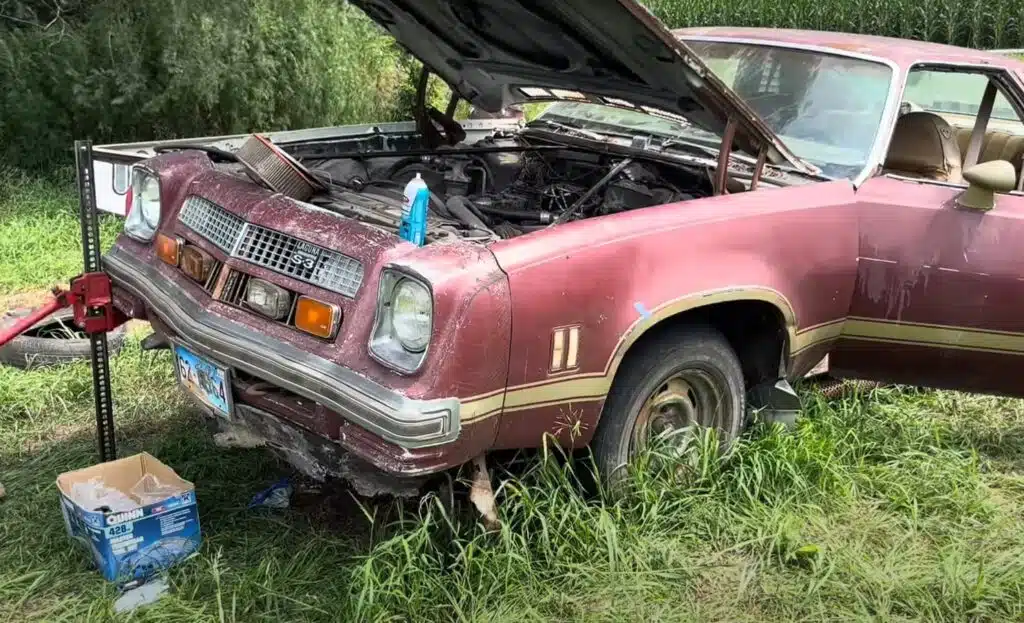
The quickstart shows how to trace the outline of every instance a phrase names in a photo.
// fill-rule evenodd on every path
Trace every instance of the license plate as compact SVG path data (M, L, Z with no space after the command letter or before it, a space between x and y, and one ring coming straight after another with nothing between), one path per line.
M175 345L176 368L179 381L183 387L211 409L218 415L225 418L231 418L232 406L228 369L214 364L179 345Z

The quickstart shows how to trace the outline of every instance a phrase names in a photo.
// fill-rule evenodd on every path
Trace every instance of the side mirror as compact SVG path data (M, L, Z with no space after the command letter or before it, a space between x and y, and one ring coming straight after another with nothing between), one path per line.
M968 188L955 200L958 206L965 209L980 211L990 211L995 205L995 193L1005 193L1014 190L1017 182L1015 169L1010 162L1003 160L994 160L971 166L963 171L962 176L969 184Z

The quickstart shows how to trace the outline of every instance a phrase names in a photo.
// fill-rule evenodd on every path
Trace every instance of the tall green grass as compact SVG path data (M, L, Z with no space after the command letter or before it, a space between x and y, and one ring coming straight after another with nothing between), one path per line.
M951 620L1007 620L1022 616L1024 562L1008 551L1024 547L1013 516L985 485L984 460L963 441L967 420L951 420L924 407L936 394L886 390L831 403L811 393L806 416L794 433L778 428L759 429L723 453L709 431L686 438L682 454L655 456L635 474L633 488L621 502L582 494L577 475L590 466L547 453L522 472L506 476L500 495L504 523L499 533L485 534L476 523L453 521L440 504L426 504L402 532L376 546L353 573L354 612L364 620L377 620L389 613L415 613L412 620L502 620L523 611L527 620L689 620L693 618L782 620L857 618Z
M245 509L250 496L292 470L264 450L220 449L177 389L168 353L143 353L134 334L111 364L121 454L149 450L196 484L204 539L199 555L170 572L172 592L157 604L123 619L150 621L517 621L1022 620L1024 610L1024 402L943 392L885 389L832 401L805 389L805 415L793 432L761 425L724 451L710 432L681 434L643 458L621 500L593 490L589 458L562 456L555 448L510 462L492 462L502 525L497 532L485 532L461 488L454 504L433 493L413 503L360 499L338 485L302 486L290 511L255 512ZM64 533L53 481L58 473L95 462L90 366L82 364L28 372L0 366L0 480L8 490L0 508L0 621L118 621L111 611L116 594ZM9 174L0 185L0 284L7 291L43 285L78 270L77 233L69 179L58 186Z
M67 286L69 279L82 271L81 237L76 209L74 171L66 168L54 172L46 178L37 177L0 165L0 296L57 285ZM104 215L101 219L101 238L105 249L113 240L122 227L119 218ZM0 298L0 312L6 307Z
M176 388L168 355L142 353L134 336L112 365L121 452L151 451L197 484L205 540L199 556L171 572L172 594L135 618L142 620L240 621L285 620L433 621L848 620L1016 620L1024 616L1024 478L1024 408L1019 401L889 388L832 402L805 390L805 416L794 431L761 426L723 452L711 432L681 435L644 458L622 500L588 489L593 464L585 457L566 457L553 449L494 467L502 528L487 534L462 496L453 509L434 494L410 505L321 494L296 510L261 515L244 509L251 495L290 470L262 450L225 450L215 446ZM91 383L87 364L29 372L0 367L0 477L9 494L0 504L0 618L6 620L109 621L115 593L64 535L53 483L56 474L94 461ZM26 250L8 268L41 262L47 255L33 239L67 236L60 252L77 259L70 197L44 185L16 177L4 201L30 205L47 224L12 230ZM21 273L19 283L44 283L52 274Z
M168 355L141 353L134 337L113 364L122 453L150 450L196 484L205 541L198 556L171 571L171 594L131 619L147 621L510 621L1019 620L1024 614L1024 479L1023 410L1018 401L886 388L832 402L806 390L807 411L794 432L766 426L754 430L724 452L709 432L682 434L648 456L620 500L589 489L591 461L550 450L493 466L502 524L497 532L485 532L468 503L458 495L454 508L434 494L406 505L325 493L288 511L255 512L244 509L250 495L289 471L263 450L217 449L175 390ZM0 506L0 533L7 555L0 557L0 614L8 620L109 621L115 594L64 535L52 480L59 471L88 464L94 454L87 365L28 373L0 368L0 468L9 496Z

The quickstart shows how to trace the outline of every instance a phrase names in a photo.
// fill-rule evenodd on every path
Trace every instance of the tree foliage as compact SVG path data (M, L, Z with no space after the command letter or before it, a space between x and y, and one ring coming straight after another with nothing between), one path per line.
M66 158L72 139L88 137L99 142L141 140L326 125L403 118L412 61L361 12L345 3L313 0L99 0L67 3L68 14L54 10L52 0L13 3L0 13L0 145L0 159L26 167L45 165L55 158Z

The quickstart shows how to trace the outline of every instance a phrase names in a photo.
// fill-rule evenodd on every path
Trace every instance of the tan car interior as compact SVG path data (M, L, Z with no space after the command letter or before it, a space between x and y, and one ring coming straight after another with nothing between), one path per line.
M1014 134L1004 131L990 130L985 133L982 143L981 150L978 162L982 163L994 160L1006 160L1013 165L1020 181L1024 156L1024 136ZM957 142L961 153L965 155L972 131L972 127L955 127Z
M962 171L965 166L997 160L1009 161L1016 171L1018 191L1024 186L1024 135L1000 129L1000 125L1020 129L1021 121L999 120L989 116L997 90L996 81L991 81L985 94L977 117L954 114L943 116L932 112L920 111L907 112L898 118L889 151L883 166L883 173L891 173L907 177L957 183L963 183ZM973 146L977 159L968 164L972 136L976 124L985 129L979 145Z
M958 183L962 183L962 157L955 130L947 121L937 114L921 111L905 113L897 121L887 156L883 165L883 173L890 173L906 177ZM968 128L968 140L970 135Z

